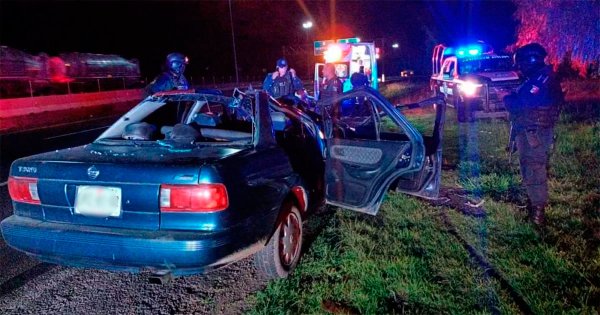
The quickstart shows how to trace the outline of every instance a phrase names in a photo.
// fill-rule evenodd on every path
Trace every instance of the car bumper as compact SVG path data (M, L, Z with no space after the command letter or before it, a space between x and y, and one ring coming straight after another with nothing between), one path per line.
M150 231L74 225L49 222L14 215L1 222L2 234L8 245L44 261L68 266L137 272L147 269L153 271L169 271L175 274L184 274L201 273L247 256L260 249L266 243L259 237L243 237L244 243L232 239L239 233L231 230L224 232L204 232Z

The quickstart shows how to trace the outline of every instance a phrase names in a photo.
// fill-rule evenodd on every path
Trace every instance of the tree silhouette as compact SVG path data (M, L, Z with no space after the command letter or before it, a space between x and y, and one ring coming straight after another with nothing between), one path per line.
M592 64L597 64L600 59L600 0L513 0L517 8L514 17L519 23L515 46L519 47L528 43L537 42L546 47L549 55L547 61L557 66L564 60L569 60L571 66L582 75L586 75L588 67Z

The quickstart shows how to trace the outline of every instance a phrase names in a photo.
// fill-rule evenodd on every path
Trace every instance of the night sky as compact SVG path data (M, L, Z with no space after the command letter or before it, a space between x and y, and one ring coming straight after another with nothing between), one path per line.
M511 1L273 1L240 1L232 0L233 16L240 76L262 76L265 71L273 71L276 59L285 53L292 66L297 68L300 74L306 72L306 53L312 53L312 45L306 44L315 40L358 36L363 40L374 40L378 46L382 46L388 75L409 67L425 74L429 69L431 49L435 43L480 39L490 43L499 50L514 42L516 23L512 17L515 7ZM187 76L229 76L234 74L233 55L228 1L22 1L0 0L0 44L36 54L43 52L53 56L63 52L83 52L113 54L139 59L143 75L150 77L158 73L165 56L170 52L179 51L189 56L191 62L186 71ZM307 33L300 25L311 16L316 26ZM397 41L401 47L394 50L390 46Z

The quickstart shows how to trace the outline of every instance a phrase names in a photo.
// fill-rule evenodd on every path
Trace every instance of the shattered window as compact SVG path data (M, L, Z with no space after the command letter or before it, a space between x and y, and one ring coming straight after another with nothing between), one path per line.
M403 128L392 119L384 110L380 104L376 103L375 102L376 106L375 106L377 113L378 128L380 140L399 141L405 141L409 139L405 132Z
M373 110L373 101L368 97L348 97L337 102L333 107L332 116L335 136L339 138L352 139L356 139L377 140L377 136Z
M225 142L252 143L253 121L250 108L245 107L230 97L215 96L214 98L204 97L200 95L187 95L172 98L154 99L144 102L126 114L103 134L100 138L143 141L162 141L191 144L196 143L221 143Z

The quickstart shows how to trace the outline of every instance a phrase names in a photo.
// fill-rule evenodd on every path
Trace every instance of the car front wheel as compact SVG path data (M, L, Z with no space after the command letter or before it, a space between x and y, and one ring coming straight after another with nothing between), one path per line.
M300 258L303 236L301 215L298 209L292 202L284 204L284 215L280 221L275 232L265 247L254 256L254 262L259 272L269 279L285 278L295 268Z

